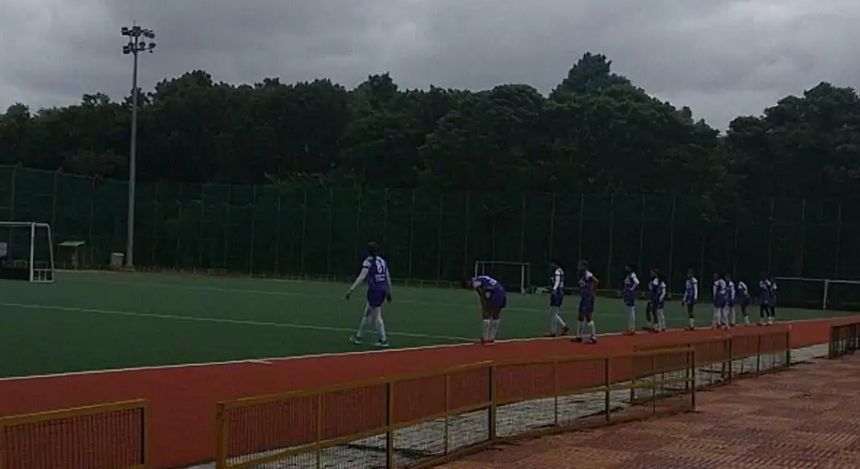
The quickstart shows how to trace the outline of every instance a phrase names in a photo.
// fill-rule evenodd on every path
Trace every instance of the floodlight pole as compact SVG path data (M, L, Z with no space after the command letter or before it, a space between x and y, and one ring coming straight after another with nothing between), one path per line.
M153 31L134 24L131 28L125 27L121 28L121 35L128 37L128 42L123 48L123 55L133 54L132 101L132 114L129 165L128 196L127 227L127 234L125 264L127 269L133 269L134 263L135 196L136 182L137 121L138 113L138 57L140 52L152 52L156 45L153 41L155 36Z

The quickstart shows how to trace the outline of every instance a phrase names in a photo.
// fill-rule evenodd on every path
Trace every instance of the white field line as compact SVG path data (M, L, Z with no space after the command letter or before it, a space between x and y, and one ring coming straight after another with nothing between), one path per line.
M0 303L0 307L6 307L24 309L49 310L93 314L120 316L181 321L215 323L238 325L295 329L323 331L330 332L355 332L354 328L307 325L290 323L280 323L218 318L173 315L152 313L71 307L32 304L10 303ZM475 338L399 332L391 332L387 335L450 341L469 341Z
M205 362L170 365L147 366L86 371L12 377L0 377L0 382L4 381L121 372L207 366L216 366L246 364L269 364L274 361L298 360L308 358L316 358L405 352L423 350L473 346L474 338L441 336L422 334L389 332L388 335L453 341L457 343L385 349L365 350L352 352L327 353L281 357L264 357L216 362ZM325 331L354 332L354 329L346 328L236 320L221 318L206 318L123 311L68 307L32 304L8 303L0 303L1 306L31 309L37 309L133 317L146 317L155 319L176 320L256 326L261 327L274 327ZM567 340L563 338L532 337L534 338L524 338L502 339L497 342L536 342L546 340ZM667 318L670 324L686 322L686 318ZM794 320L790 323L800 323L818 321L828 318ZM599 313L599 316L626 317L626 314ZM598 334L603 337L620 335L621 331Z

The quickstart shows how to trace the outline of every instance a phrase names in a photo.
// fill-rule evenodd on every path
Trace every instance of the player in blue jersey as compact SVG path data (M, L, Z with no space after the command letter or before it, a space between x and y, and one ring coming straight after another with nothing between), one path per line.
M357 331L350 339L353 343L361 344L363 330L368 323L374 323L378 334L378 340L375 345L384 348L389 346L382 317L382 303L392 301L391 290L391 280L389 271L386 261L379 255L380 249L377 243L370 242L367 249L368 255L362 263L360 273L346 294L346 298L349 299L354 290L363 282L367 282L366 304L363 316Z
M714 328L720 328L727 329L729 324L727 310L727 285L724 274L720 273L715 273L714 275L713 292L713 302L714 314L712 326Z
M697 302L699 293L698 282L697 278L694 276L694 272L692 269L688 269L687 273L687 277L685 281L685 288L682 303L686 308L689 322L687 328L689 330L695 330L695 306Z
M751 296L747 285L742 281L738 281L737 286L737 301L739 304L742 315L743 316L745 325L749 325L750 323L749 317L747 309L751 301Z
M493 278L487 275L482 275L472 279L472 287L476 292L480 300L482 313L482 332L480 343L485 344L491 344L495 342L496 337L500 324L500 316L501 312L506 306L507 301L505 288L502 284Z
M578 313L578 319L577 334L573 341L593 344L597 343L596 327L593 318L595 303L595 296L598 283L598 279L588 270L588 263L585 259L578 262L580 298Z
M735 309L736 303L736 286L732 279L731 274L727 273L725 276L727 291L727 306L726 304L728 323L729 327L734 327L736 324L736 313Z
M637 290L640 284L636 274L634 265L628 264L625 268L625 276L622 287L622 298L626 311L628 323L628 327L625 333L629 335L635 334L636 318L636 302Z
M662 274L660 270L655 268L651 272L651 280L649 283L649 303L651 312L654 319L653 332L660 332L666 330L666 323L664 310L667 293L667 287Z
M766 321L768 325L772 325L775 320L775 316L776 296L777 286L774 280L767 274L763 274L762 279L759 283L761 297L760 316L759 324L762 325Z
M563 303L564 297L564 272L557 260L552 260L550 264L551 275L550 278L550 301L549 312L550 332L546 335L549 337L555 337L559 335L565 335L569 332L569 328L560 316L560 309Z

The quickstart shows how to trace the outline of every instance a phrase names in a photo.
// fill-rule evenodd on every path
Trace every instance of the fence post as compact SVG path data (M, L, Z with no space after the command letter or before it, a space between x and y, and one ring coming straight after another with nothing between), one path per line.
M364 189L357 189L358 193L354 204L355 216L354 237L353 235L354 254L353 259L359 259L361 255L361 248L362 240L360 239L361 227L361 218L363 203ZM383 250L385 245L383 243Z
M51 222L51 226L55 233L56 234L58 232L56 224L57 200L58 185L61 169L54 172L54 179L52 201Z
M389 192L388 188L385 188L383 194L383 205L382 209L383 213L382 230L382 245L387 247L387 237L386 233L387 229L388 207L388 200Z
M795 275L799 277L803 277L804 252L806 229L806 199L802 199L801 204L801 221L800 244L795 263Z
M204 269L204 247L207 243L204 236L205 226L206 202L206 191L207 185L203 184L201 188L201 197L200 204L201 210L200 217L198 241L198 261L197 268ZM156 183L156 188L158 187L158 183Z
M437 241L437 279L442 279L442 247L443 241L442 241L444 217L444 212L445 200L444 193L440 194L439 213Z
M12 167L11 188L9 200L9 212L8 217L9 221L14 221L14 211L15 201L16 185L16 181L17 171L20 165L15 165Z
M646 272L641 270L644 266L642 261L644 249L644 242L645 220L646 195L644 193L641 198L640 217L639 249L638 252L637 267L640 271L640 274L644 274Z
M583 258L582 251L582 241L584 222L583 215L584 217L584 211L585 197L584 192L581 192L580 203L579 217L578 224L578 241L577 260L581 260Z
M409 243L408 266L407 278L412 278L413 261L414 243L414 222L416 197L415 193L415 189L411 189L411 205L409 219Z
M465 197L465 222L464 245L464 249L463 266L462 271L466 272L470 271L468 267L470 261L469 250L469 237L470 215L470 192L466 190ZM476 259L471 259L472 263Z
M282 200L281 202L282 194L282 186L279 179L276 186L276 219L275 221L276 225L275 236L276 234L275 245L275 257L274 268L276 276L280 276L281 272L280 265L281 259L281 255L280 251L281 247L281 239L282 231L281 220Z
M251 217L249 257L249 261L248 268L249 274L253 275L254 269L254 260L256 221L257 189L257 185L252 185L252 199L250 206L252 212Z
M307 187L303 187L302 191L303 195L302 210L302 221L300 241L300 264L299 273L303 274L306 272L305 265L305 255L306 247L305 243L306 235L306 225L308 209L308 191ZM291 245L292 253L294 256L295 250L295 234L293 230L291 230Z
M608 234L608 250L607 254L606 277L607 281L606 286L613 285L611 278L613 253L614 231L614 212L615 208L614 204L615 200L615 195L613 191L610 197L610 214Z
M520 257L520 262L525 262L525 235L526 231L525 228L527 221L527 197L526 193L522 193L521 216L521 220ZM550 252L550 257L552 254Z
M556 196L555 192L551 192L551 211L550 215L549 238L549 251L551 255L555 255L554 240L555 217L556 211Z
M671 283L673 276L674 259L675 231L676 207L676 202L677 196L673 192L672 197L670 220L669 250L669 259L668 276ZM700 272L700 277L704 272Z
M837 207L837 218L835 255L834 270L834 278L836 279L840 278L839 275L839 265L841 246L842 217L842 212L841 203Z
M333 188L329 187L328 219L327 241L326 250L326 273L331 272L331 246L333 239L333 221L334 217L333 210Z
M232 192L232 185L227 185L227 200L223 202L225 210L224 229L223 233L224 237L223 248L223 267L225 270L229 270L228 263L229 234L230 214L230 208Z
M95 254L96 245L93 241L93 228L95 208L95 200L96 192L95 177L89 177L88 179L90 190L90 208L88 228L88 238L87 242L90 247L91 256L90 257L91 262L93 262L95 258L94 254Z
M773 234L774 212L775 208L775 199L771 197L770 213L768 219L768 263L767 272L773 272L773 248L772 244Z

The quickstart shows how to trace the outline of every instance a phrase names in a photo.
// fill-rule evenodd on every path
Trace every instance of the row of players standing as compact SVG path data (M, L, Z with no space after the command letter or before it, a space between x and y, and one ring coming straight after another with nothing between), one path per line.
M346 295L347 300L361 283L367 282L367 300L362 318L356 333L350 338L353 343L361 344L364 330L367 326L375 326L378 336L377 346L385 348L389 346L382 316L382 303L392 302L390 273L386 261L379 255L380 247L374 242L370 242L359 274ZM749 325L747 309L752 300L747 286L742 280L736 285L727 274L714 274L713 293L714 317L712 326L727 328L735 325L735 305L739 306L745 321ZM473 278L470 285L479 296L482 309L482 343L494 343L499 328L501 312L507 305L506 291L501 283L489 276L484 275ZM578 267L579 306L576 335L573 340L596 344L597 336L594 318L596 292L598 280L589 269L587 260L579 260ZM664 311L667 294L665 279L659 269L652 269L648 289L648 301L646 307L646 329L657 332L667 329ZM565 272L557 261L551 261L550 309L550 336L566 335L570 329L561 317L561 308L564 301ZM622 288L622 298L628 314L628 333L634 333L636 324L636 303L640 283L636 275L634 266L628 264ZM764 274L759 284L761 293L760 324L774 324L777 286L771 277ZM686 307L689 318L689 330L695 327L695 308L699 298L698 281L690 269L685 284L685 291L682 302Z
M737 324L737 311L739 308L745 324L751 324L748 312L748 308L753 299L746 283L742 281L734 282L730 274L717 273L713 275L712 293L713 317L711 327L727 329ZM656 332L666 330L666 323L664 311L667 296L667 287L664 276L659 269L652 269L649 283L645 313L646 321L645 330ZM758 284L760 292L760 312L759 325L773 324L775 318L777 285L769 275L763 274ZM622 288L623 303L627 309L628 325L627 333L635 333L636 299L638 295L639 281L632 265L628 265ZM699 282L691 268L687 273L682 301L688 316L688 330L695 330L695 308L699 301Z

